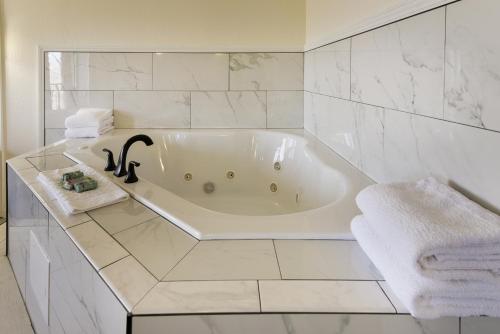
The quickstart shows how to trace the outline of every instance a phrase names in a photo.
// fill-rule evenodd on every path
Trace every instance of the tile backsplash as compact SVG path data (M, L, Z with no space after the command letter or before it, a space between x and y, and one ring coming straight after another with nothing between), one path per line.
M303 128L303 53L152 53L64 52L51 51L45 53L45 138L46 144L62 139L64 131L64 119L82 107L108 107L115 109L115 127L120 128Z
M495 33L500 27L496 13L500 12L500 2L496 0L463 0L305 53L305 86L304 127L358 168L378 182L404 181L413 180L431 175L449 183L493 210L500 212L500 169L500 107L500 43Z

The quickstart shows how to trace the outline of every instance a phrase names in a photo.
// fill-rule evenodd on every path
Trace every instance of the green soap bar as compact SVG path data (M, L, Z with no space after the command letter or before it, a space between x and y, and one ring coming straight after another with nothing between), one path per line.
M62 187L67 190L73 190L74 188L74 183L69 181L66 181L62 182Z
M74 188L77 193L79 193L95 189L97 188L97 181L88 177L84 177L80 182L74 184Z
M72 172L64 173L62 176L62 180L63 182L73 180L82 178L84 175L84 173L80 171L76 171Z

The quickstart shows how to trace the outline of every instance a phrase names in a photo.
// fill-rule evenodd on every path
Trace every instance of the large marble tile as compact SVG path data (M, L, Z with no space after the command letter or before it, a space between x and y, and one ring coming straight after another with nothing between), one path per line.
M128 311L130 312L135 305L145 296L147 292L153 288L158 282L140 263L131 256L129 256L121 260L106 267L100 271L100 275L121 301Z
M304 54L304 89L308 91L341 98L346 99L350 99L350 82L351 78L350 59L350 55L351 39L347 39L331 44L309 51Z
M266 128L266 92L191 92L191 128Z
M382 279L381 275L355 241L325 240L276 240L275 243L278 259L283 279L318 279L373 280Z
M167 327L171 334L191 333L204 334L247 334L262 333L285 334L376 334L459 334L459 320L455 318L445 318L434 320L428 320L416 319L410 316L395 315L343 314L255 314L233 315L215 315L149 316L134 317L132 322L133 334L164 334Z
M272 240L215 240L213 241L201 241L195 247L163 280L168 281L191 280L240 280L263 279L280 279L280 273Z
M303 128L304 124L304 93L301 91L267 91L267 128Z
M134 308L133 314L148 314L165 313L218 313L229 312L233 313L244 312L260 312L258 287L256 281L200 281L198 282L161 282L155 286L151 292Z
M94 221L91 221L78 225L68 229L67 232L72 239L82 252L97 270L98 270L114 262L127 256L128 252L121 246L106 232Z
M499 333L500 323L500 318L478 317L471 317L469 318L462 318L461 323L461 334L495 334Z
M46 54L45 81L46 90L148 90L152 89L152 53L117 53L94 52L90 53L80 52L51 52Z
M259 286L262 309L263 312L340 312L347 313L351 312L360 313L394 313L395 311L392 305L376 282L360 281L305 281L295 280L289 281L271 280L269 281L259 281Z
M29 157L27 159L34 167L40 171L45 171L59 169L69 167L76 165L74 161L68 158L63 155L53 155L49 156Z
M446 35L446 56L445 119L452 121L500 131L500 113L498 109L498 99L500 91L500 42L495 33L500 27L500 22L497 14L500 10L500 3L495 0L465 0L447 6Z
M190 128L190 110L191 104L189 92L144 91L138 91L134 92L130 91L117 91L114 95L115 117L115 126L118 128Z
M133 199L129 199L129 200L112 205L97 209L88 212L89 215L110 234L114 234L152 219L159 216L155 212Z
M159 280L165 276L193 247L198 241L192 237L161 217L159 217L142 224L141 224L119 233L115 234L115 238Z
M500 213L500 191L495 187L490 186L494 179L500 181L500 176L497 172L497 167L500 161L495 151L496 143L500 143L500 134L454 123L388 109L380 108L318 95L305 93L305 128L334 150L377 182L411 181L432 175L443 182L447 182L487 207Z
M153 56L153 89L158 90L228 90L229 80L229 54L225 53L155 53Z
M50 301L51 305L50 324L64 333L104 333L109 334L124 333L126 329L126 320L127 312L89 263L80 252L72 241L52 218L50 224L50 256L51 260L50 273Z
M230 90L303 90L303 53L235 53L230 55Z
M352 38L352 69L351 94L353 100L366 103L413 113L443 118L444 53L445 33L445 9L441 8L361 34Z
M45 128L65 128L65 119L74 114L81 108L92 107L113 109L113 92L109 91L45 91Z
M44 145L49 145L57 142L61 140L65 139L65 129L52 129L46 128L45 131L45 135L44 137L45 141Z

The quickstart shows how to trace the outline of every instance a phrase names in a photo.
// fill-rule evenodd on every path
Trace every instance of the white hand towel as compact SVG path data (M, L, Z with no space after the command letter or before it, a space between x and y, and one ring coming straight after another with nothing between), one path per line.
M68 128L93 127L100 127L104 123L110 119L113 115L113 109L91 108L83 108L78 110L76 114L71 116L67 117L65 121L65 127Z
M65 137L68 138L95 138L100 136L114 129L114 126L108 125L107 127L103 128L100 129L95 127L77 128L66 129L65 132Z
M427 278L408 268L402 257L387 247L387 243L382 239L379 231L375 231L363 216L358 216L352 221L351 228L353 233L362 248L384 277L394 293L413 316L420 318L436 318L446 316L473 316L486 315L496 317L500 316L500 290L497 284L490 283L458 280L452 281L444 281Z
M38 179L59 202L67 215L72 215L120 202L129 199L128 193L124 191L106 178L98 173L94 169L82 164L67 168L49 171L39 172ZM81 170L85 176L91 177L97 181L98 185L97 189L81 193L66 190L60 187L59 183L63 174L67 172L71 172Z
M368 187L358 194L356 201L371 227L378 232L393 254L398 254L402 261L424 276L441 279L461 279L494 280L500 279L500 217L478 205L451 188L438 182L431 177L414 183L380 184Z

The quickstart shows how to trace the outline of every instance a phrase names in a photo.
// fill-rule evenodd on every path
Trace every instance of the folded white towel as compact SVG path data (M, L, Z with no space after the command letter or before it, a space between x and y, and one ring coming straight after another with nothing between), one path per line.
M76 114L71 116L67 117L65 121L65 127L68 128L93 127L100 127L112 117L113 117L113 109L93 108L83 108L78 110Z
M95 138L108 132L114 129L114 126L110 125L107 126L103 128L90 127L80 128L74 128L66 129L65 132L65 137L68 138Z
M481 282L457 280L453 281L443 281L424 277L415 271L407 268L405 261L398 253L394 253L388 246L386 241L382 240L380 233L374 230L363 216L358 216L352 221L351 228L353 233L362 248L384 277L394 293L413 316L420 318L436 318L444 316L475 316L484 315L500 317L500 290L497 284Z
M381 184L370 186L358 194L356 201L372 229L377 231L393 255L397 254L402 261L417 272L428 277L440 279L500 280L500 217L468 199L458 192L432 178L428 178L415 183Z
M39 172L38 179L59 202L67 215L72 215L120 202L129 199L128 193L124 191L106 178L98 173L93 169L83 164L79 164L68 168ZM98 185L97 189L81 193L66 190L60 187L59 183L63 174L69 172L77 171L78 170L82 171L85 176L91 177L97 181Z

